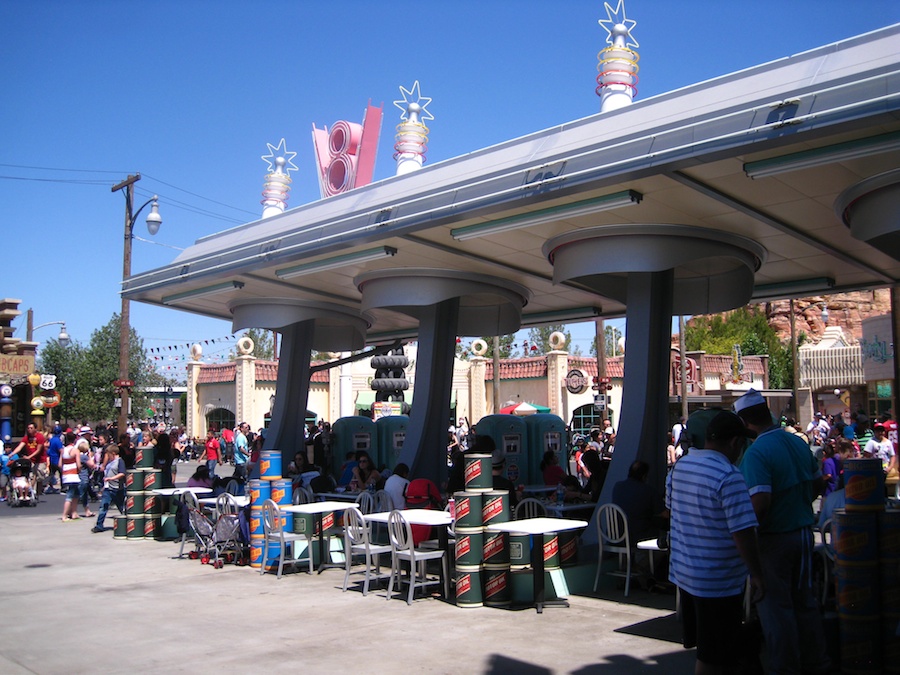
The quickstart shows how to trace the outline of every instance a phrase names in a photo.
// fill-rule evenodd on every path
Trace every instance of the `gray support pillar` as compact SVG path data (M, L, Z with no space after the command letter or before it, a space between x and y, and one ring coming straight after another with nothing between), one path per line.
M419 340L416 374L415 390L406 437L399 460L410 467L411 477L432 479L439 487L447 478L446 448L449 409L460 302L459 298L452 298L421 309L420 315Z
M650 464L648 483L661 493L664 489L667 466L666 457L666 442L671 331L674 274L672 270L661 272L628 274L627 335L622 404L622 410L617 427L615 451L598 504L610 503L614 484L627 478L629 466L638 458ZM585 542L597 542L596 523L597 513L596 508L584 536Z
M277 395L269 429L264 446L266 450L277 449L281 450L283 467L287 467L297 450L303 447L305 442L305 420L308 398L310 375L310 359L315 325L314 321L303 321L281 329L282 341L276 389ZM254 470L254 477L258 477L258 465Z

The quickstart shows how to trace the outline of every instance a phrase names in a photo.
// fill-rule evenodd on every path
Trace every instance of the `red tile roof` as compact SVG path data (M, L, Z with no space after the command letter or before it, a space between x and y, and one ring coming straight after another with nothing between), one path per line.
M221 364L205 364L200 367L200 372L198 376L198 384L209 384L227 382L234 382L236 377L236 364L232 363Z
M236 378L236 366L234 362L220 364L205 364L200 367L200 373L198 377L198 384L210 384L228 382L234 382ZM278 361L258 360L255 363L255 377L257 381L273 382L277 381L278 367ZM327 383L329 379L328 370L314 372L309 381L317 383ZM322 362L313 362L312 365L317 365Z
M547 362L545 356L500 360L500 379L538 379L547 377ZM568 360L568 369L580 369L589 378L597 375L597 361L594 357L574 356L569 355ZM607 376L613 378L621 378L623 374L623 356L607 358ZM486 364L485 380L493 379L493 362L489 360Z
M707 355L703 355L702 366L706 374L713 373L730 374L732 366L732 357L729 355ZM762 375L765 374L765 370L762 358L757 356L743 356L743 363L745 372Z

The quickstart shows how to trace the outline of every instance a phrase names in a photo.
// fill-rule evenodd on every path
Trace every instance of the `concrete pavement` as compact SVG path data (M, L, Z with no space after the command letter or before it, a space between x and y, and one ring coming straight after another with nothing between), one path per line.
M570 596L570 608L548 608L539 616L534 610L462 609L435 598L418 598L411 607L398 598L387 602L384 590L375 589L364 598L355 586L342 594L343 570L332 569L314 577L298 571L282 578L230 564L218 571L193 559L172 559L179 547L171 542L113 540L112 533L92 534L93 519L61 523L62 496L51 495L36 509L12 509L0 504L0 562L6 619L0 642L0 672L11 675L22 673L182 673L221 669L279 673L302 669L313 674L356 671L442 673L600 674L646 672L672 673L693 672L694 652L659 637L678 638L671 617L675 599L634 590L626 603L613 578L605 577L598 596ZM184 483L196 464L180 464L178 483Z

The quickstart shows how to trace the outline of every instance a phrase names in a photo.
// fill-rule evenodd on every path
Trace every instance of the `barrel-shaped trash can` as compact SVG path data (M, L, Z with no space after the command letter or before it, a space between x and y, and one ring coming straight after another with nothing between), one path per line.
M456 603L458 607L467 608L482 607L483 603L482 570L480 565L457 565L456 570Z
M485 492L493 489L493 479L491 469L492 454L468 454L464 456L464 481L465 491L470 492Z

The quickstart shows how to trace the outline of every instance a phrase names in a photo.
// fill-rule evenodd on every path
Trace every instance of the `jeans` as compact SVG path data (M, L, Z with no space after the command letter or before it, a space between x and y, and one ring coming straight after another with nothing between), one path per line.
M236 462L233 477L238 480L245 481L247 477L247 464L245 463L237 464Z
M759 548L766 588L766 596L756 607L762 625L768 657L768 673L796 673L826 670L829 665L821 616L811 583L811 568L813 545L812 531L810 527L785 533L767 533L759 535Z
M96 527L102 530L105 519L111 504L115 504L121 514L125 512L125 498L126 496L124 488L110 488L106 487L103 491L100 508L97 520Z
M213 480L216 476L215 472L217 464L217 460L207 460L206 463L210 476Z
M88 478L81 478L79 485L79 500L85 509L87 510L90 499L90 492L91 492Z

